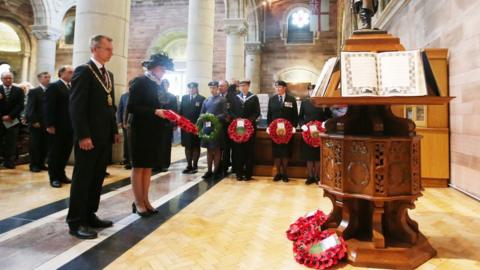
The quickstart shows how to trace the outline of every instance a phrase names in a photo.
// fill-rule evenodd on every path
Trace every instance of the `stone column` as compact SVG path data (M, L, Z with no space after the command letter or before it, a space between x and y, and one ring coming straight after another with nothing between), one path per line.
M61 35L61 30L50 26L44 25L32 25L32 32L37 39L37 53L36 74L47 71L51 73L52 75L55 74L56 44Z
M23 56L22 63L21 81L24 82L29 81L28 74L29 76L29 66L30 54L29 52L25 52Z
M129 30L130 10L131 0L115 0L113 5L111 0L82 0L77 2L76 13L76 24L74 37L73 60L73 65L76 66L86 63L91 56L89 45L89 41L92 36L100 34L108 36L113 39L113 55L110 61L106 64L106 68L114 74L115 90L115 104L117 104L121 95L127 88L127 69ZM121 144L115 144L113 151L113 161L119 161L122 156L122 149Z
M226 36L226 80L238 79L240 80L245 78L245 38L247 31L247 22L243 19L224 19Z
M199 83L199 89L201 94L209 96L209 92L207 84L212 79L213 67L214 32L215 0L190 0L189 3L188 28L187 51L187 66L186 77L187 83L191 82L195 82Z
M261 83L261 52L262 44L258 42L253 42L249 43L246 43L246 66L245 70L246 74L246 78L251 80L251 90L255 93L260 93L261 91L260 87Z

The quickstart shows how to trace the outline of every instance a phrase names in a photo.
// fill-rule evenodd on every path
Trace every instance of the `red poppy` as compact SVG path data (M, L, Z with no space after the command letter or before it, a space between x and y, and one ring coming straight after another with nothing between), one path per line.
M288 144L291 139L293 136L294 129L291 123L287 120L282 118L278 118L271 122L267 129L267 132L271 138L274 143L279 144Z
M229 138L233 140L236 143L244 143L250 140L250 139L253 135L254 131L254 127L251 121L247 119L246 119L239 118L232 121L228 128L228 134ZM242 122L243 122L243 127L238 125L238 124Z
M166 110L165 109L164 114L167 120L171 121L174 124L178 126L183 130L188 133L190 133L196 135L198 134L198 127L186 118L182 116L171 110Z
M325 128L322 127L322 122L318 121L311 121L305 125L306 129L302 131L302 136L305 143L312 147L316 148L320 147L321 143L321 139L320 134L321 133L325 132Z

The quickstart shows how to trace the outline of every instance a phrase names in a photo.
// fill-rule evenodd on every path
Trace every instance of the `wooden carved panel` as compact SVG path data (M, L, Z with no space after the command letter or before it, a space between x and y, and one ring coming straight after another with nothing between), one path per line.
M339 140L329 139L324 141L322 157L322 168L324 172L322 180L322 184L328 185L340 190L343 188L343 182L342 178L343 174L343 143Z
M345 176L347 181L347 186L344 186L345 191L349 192L358 193L371 193L368 188L370 184L371 174L370 169L371 155L369 151L368 143L363 141L352 140L354 141L348 141L346 145L346 152L345 161L347 165L346 172Z
M379 195L384 195L386 192L384 185L385 175L385 145L386 144L378 142L380 143L375 143L375 158L374 162L375 166L375 193Z
M421 189L421 174L420 170L421 166L420 161L420 140L418 139L414 139L412 143L411 150L411 166L412 188L412 194L416 194L420 193Z
M410 149L411 141L391 141L388 153L388 195L405 195L410 194L411 178L410 168L411 164L410 157Z

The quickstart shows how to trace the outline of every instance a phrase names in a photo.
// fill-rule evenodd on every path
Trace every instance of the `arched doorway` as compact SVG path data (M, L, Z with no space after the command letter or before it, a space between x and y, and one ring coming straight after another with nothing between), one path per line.
M30 58L30 45L22 29L17 25L12 24L8 21L0 20L0 58L2 61L0 64L0 72L11 71L15 76L15 82L26 81L28 78L28 70Z

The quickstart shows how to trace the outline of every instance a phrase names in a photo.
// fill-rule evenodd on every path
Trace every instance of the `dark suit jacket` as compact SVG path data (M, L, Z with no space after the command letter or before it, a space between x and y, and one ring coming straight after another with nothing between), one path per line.
M298 113L296 100L293 96L286 94L283 104L280 103L278 94L273 96L269 100L268 107L267 120L268 126L274 120L278 118L282 118L286 119L291 122L294 128L298 123Z
M190 100L190 95L184 95L182 98L179 111L179 114L185 117L193 123L195 124L197 121L201 112L202 105L206 98L205 97L198 94L197 94L193 100Z
M257 96L251 93L249 93L245 102L243 100L240 94L236 96L231 105L231 115L233 119L240 118L245 118L250 120L255 128L257 119L260 115L260 107L259 100Z
M0 96L1 94L0 103L0 117L8 115L13 119L19 118L21 113L24 108L24 102L25 96L23 91L21 88L11 85L10 96L7 101L5 90L3 84L0 88Z
M101 74L94 62L90 60L87 64L93 68L93 72L87 65L78 66L75 70L72 81L72 85L70 99L70 115L74 132L74 137L76 141L90 137L94 142L107 143L112 143L114 139L114 135L118 133L115 116L115 106L108 106L107 98L107 94L100 82L93 73L94 71L102 81L103 79ZM111 96L114 101L114 88L112 87ZM108 72L112 81L112 85L114 84L112 73Z
M304 125L311 121L317 120L322 122L332 117L332 113L331 113L330 109L326 108L317 107L313 104L312 103L310 99L307 99L302 101L299 114L299 123L300 125Z
M70 91L66 85L60 80L58 80L47 87L45 94L45 101L44 105L45 117L45 127L55 127L57 133L70 133L73 131L69 112L70 95Z
M29 126L35 123L40 123L43 128L44 126L44 103L45 93L43 89L39 86L30 90L28 93L26 113L25 115Z

